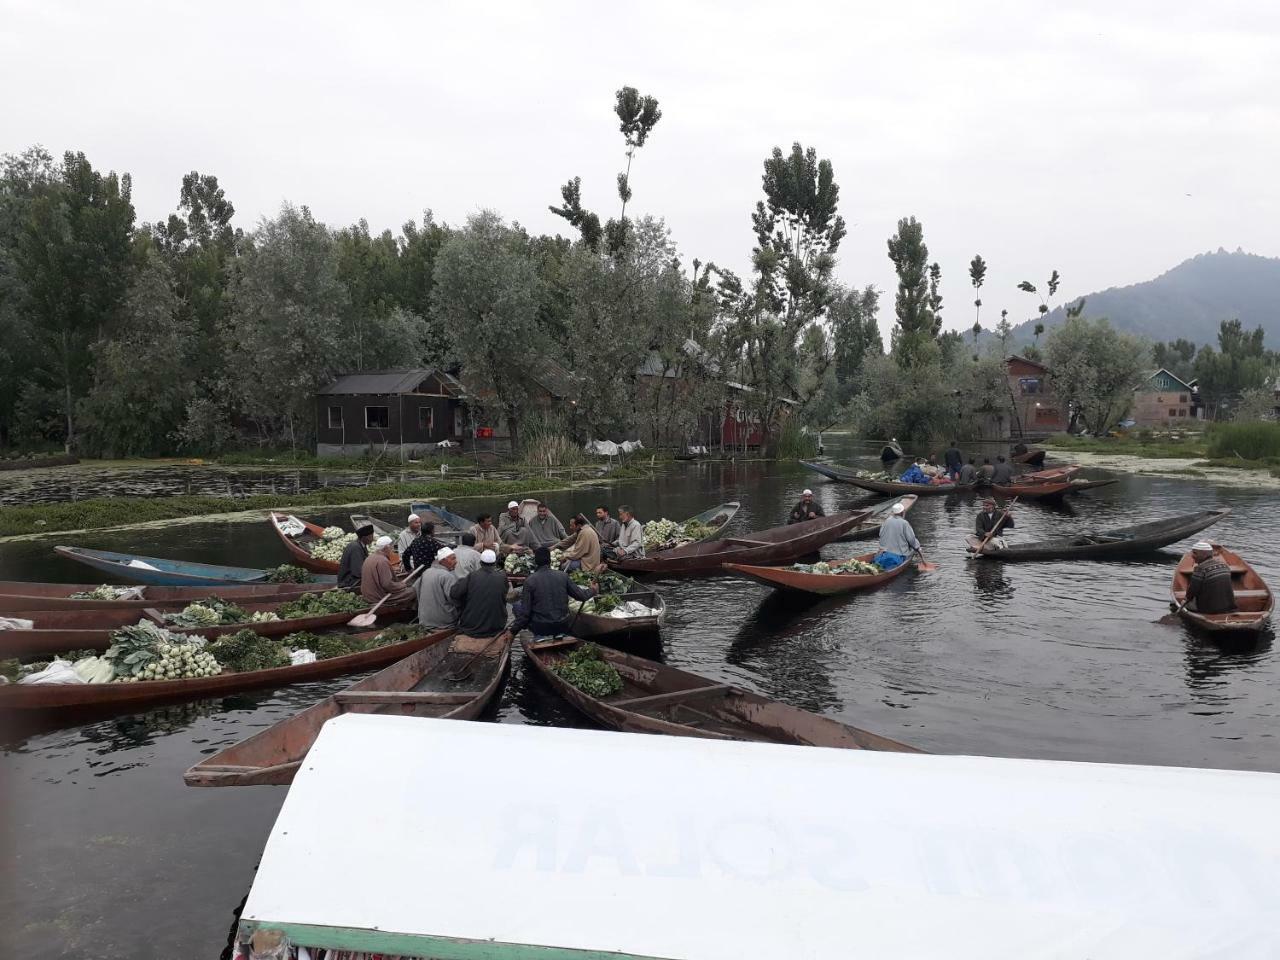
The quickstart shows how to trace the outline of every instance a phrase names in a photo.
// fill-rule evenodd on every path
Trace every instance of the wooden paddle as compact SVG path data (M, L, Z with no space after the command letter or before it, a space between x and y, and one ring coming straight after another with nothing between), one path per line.
M922 552L918 549L913 552L917 558L917 571L925 573L934 572L938 570L937 564L925 561Z
M968 559L975 559L981 555L987 544L1001 528L1005 519L1006 519L1012 506L1017 503L1018 498L1014 497L1006 506L1000 517L986 536L976 551L969 555Z
M348 622L347 626L358 628L367 628L375 624L377 611L392 594L388 594L382 598L367 612L356 616ZM423 564L410 573L403 583L407 584L410 582L425 569L427 565Z
M509 629L505 628L453 673L446 676L447 681L460 682L472 676L474 664L483 656L487 656L491 648L497 643L506 643L511 641L512 635Z

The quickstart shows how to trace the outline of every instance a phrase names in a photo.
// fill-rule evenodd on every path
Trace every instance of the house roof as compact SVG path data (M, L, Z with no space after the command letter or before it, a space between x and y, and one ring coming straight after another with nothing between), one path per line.
M1016 361L1036 367L1047 372L1050 368L1044 364L1020 355L1010 355L1005 360L1006 364L1012 361Z
M638 376L677 378L684 372L679 367L664 369L665 363L657 350L651 350L635 371ZM700 345L691 339L685 339L681 347L683 354L696 365L712 373L718 373L718 366Z
M319 392L320 396L355 396L359 394L389 394L416 393L423 381L433 376L458 393L463 393L462 385L442 370L434 370L427 367L417 367L406 370L363 370L357 373L341 376Z
M1189 391L1194 389L1193 385L1174 374L1166 368L1161 368L1151 373L1147 378L1145 382L1149 383L1153 379L1163 373L1176 382L1181 385Z

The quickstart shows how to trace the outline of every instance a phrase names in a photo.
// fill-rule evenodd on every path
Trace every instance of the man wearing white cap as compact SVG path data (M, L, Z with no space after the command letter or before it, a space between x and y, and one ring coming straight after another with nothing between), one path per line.
M421 518L415 513L410 513L408 517L408 525L400 533L397 540L396 551L399 555L403 556L421 532L422 526Z
M1192 546L1192 553L1196 565L1189 579L1185 602L1187 609L1206 614L1228 613L1236 609L1230 569L1226 561L1214 551L1212 544L1207 541L1199 541Z
M912 553L920 550L920 543L911 525L905 518L905 508L900 501L891 506L891 515L882 523L879 538L879 552L872 560L883 569L892 569L905 562Z
M812 490L805 488L802 493L801 498L791 512L788 523L793 524L825 516L822 507L814 501Z
M374 542L369 554L362 567L361 576L361 597L371 604L381 601L384 597L388 598L384 607L406 605L411 604L414 596L413 586L395 577L392 569L390 557L393 541L389 536L381 536Z
M450 589L450 598L459 610L458 631L465 636L481 638L493 637L505 630L507 622L506 594L508 589L506 574L497 567L497 553L490 548L480 552L480 568L471 574L456 581Z
M456 561L453 549L443 546L437 553L435 560L420 576L417 586L418 602L418 620L420 624L433 628L451 627L457 623L458 609L452 597L452 589L457 582L454 572Z
M520 512L519 503L515 501L509 501L506 512L499 519L498 533L501 543L508 548L518 548L517 552L523 552L526 548L522 535L527 526Z

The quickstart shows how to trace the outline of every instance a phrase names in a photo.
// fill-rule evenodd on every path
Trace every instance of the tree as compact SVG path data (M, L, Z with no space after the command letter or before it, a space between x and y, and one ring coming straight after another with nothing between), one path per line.
M943 299L940 293L941 269L939 263L935 262L929 266L929 291L928 300L929 310L934 320L933 332L935 337L940 334L942 323L941 312Z
M1071 426L1082 425L1096 435L1102 435L1123 418L1132 401L1133 391L1142 383L1150 358L1149 347L1140 339L1114 330L1106 319L1091 320L1073 316L1054 329L1047 338L1048 365L1053 369L1055 391L1067 402L1071 415Z
M866 358L883 355L883 344L878 323L879 292L871 285L859 290L838 289L828 312L832 336L833 357L832 372L837 386L836 403L842 406L855 393L856 382Z
M1266 350L1264 344L1265 330L1260 326L1250 333L1246 333L1238 319L1220 322L1217 350L1210 346L1202 347L1196 356L1192 369L1210 417L1216 417L1222 407L1230 408L1245 391L1261 387L1280 367L1280 357Z
M1153 344L1153 361L1156 367L1165 369L1182 379L1187 380L1193 377L1193 364L1197 351L1196 343L1184 338L1179 338L1173 341Z
M1269 385L1264 387L1254 387L1244 390L1232 411L1232 419L1241 422L1259 421L1275 421L1280 410L1280 403L1276 398L1275 388Z
M888 256L893 263L898 277L898 285L895 300L896 325L892 334L892 352L900 367L909 367L922 360L925 344L933 342L940 327L932 311L929 283L928 250L923 238L923 226L913 217L898 220L897 233L888 240Z
M982 305L980 297L980 290L985 280L987 266L981 255L975 255L970 264L969 269L970 280L975 292L974 304L975 308L975 344L978 333L981 329L980 324L980 312Z
M1045 332L1045 324L1041 321L1037 321L1033 329L1035 345L1038 347L1038 343L1039 337Z
M995 328L995 332L1000 344L1001 357L1009 357L1009 345L1013 335L1012 325L1008 319L1008 309L1002 309L1000 321Z
M507 421L514 451L520 450L520 424L531 396L530 385L523 372L537 341L536 318L542 296L542 285L524 237L494 213L486 211L469 218L465 229L454 233L439 251L435 269L433 311L442 328L450 332L450 351L460 359L469 376L492 391L491 409Z
M1046 317L1051 311L1048 301L1056 295L1060 282L1059 272L1055 268L1047 282L1047 297L1041 295L1035 285L1025 280L1016 285L1018 289L1036 296L1039 300L1038 311L1042 318ZM1041 332L1043 329L1043 322L1039 325Z

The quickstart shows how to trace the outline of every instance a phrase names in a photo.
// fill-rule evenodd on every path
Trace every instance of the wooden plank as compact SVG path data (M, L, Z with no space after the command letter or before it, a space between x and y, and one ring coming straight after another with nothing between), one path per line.
M467 703L477 695L474 691L470 693L392 691L350 691L337 693L333 696L338 703L376 703L429 702L445 704L455 704Z
M664 706L670 704L677 704L692 699L700 699L715 694L728 693L734 689L730 684L716 684L709 686L611 702L605 701L609 706L633 710L639 707Z
M535 651L540 651L551 650L575 645L580 642L579 638L573 637L561 637L563 638L542 641L531 644L531 648Z

